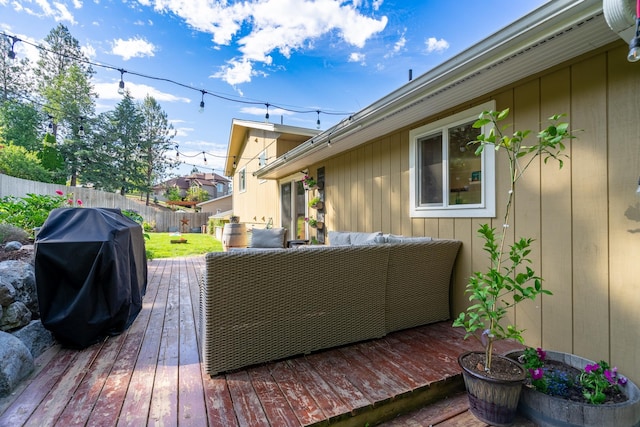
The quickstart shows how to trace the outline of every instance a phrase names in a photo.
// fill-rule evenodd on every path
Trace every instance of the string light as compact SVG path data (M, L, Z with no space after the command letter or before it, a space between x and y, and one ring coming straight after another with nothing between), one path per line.
M80 121L81 123L79 127L78 134L78 136L83 137L85 136L84 128L83 123L83 117L80 117Z
M202 96L201 101L199 105L199 112L202 113L204 112L205 105L204 100L204 96L206 92L205 90L201 90Z
M266 105L266 112L265 119L268 123L269 119L269 108L270 104L268 103L264 104Z
M317 114L317 119L316 126L317 124L317 129L320 129L320 110L316 110Z
M120 70L121 75L121 79L119 83L118 91L118 94L123 95L125 94L125 89L124 91L125 86L124 79L123 81L123 76L126 71L123 69L118 69L119 72Z
M207 160L205 152L204 151L202 152L203 156L203 161L206 166L207 164Z
M13 60L16 56L14 49L15 42L19 40L17 37L13 36L8 36L12 41L10 49L7 55L9 59Z

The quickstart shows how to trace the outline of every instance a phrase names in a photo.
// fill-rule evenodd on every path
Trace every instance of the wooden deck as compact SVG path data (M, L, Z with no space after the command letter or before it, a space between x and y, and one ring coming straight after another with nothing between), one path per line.
M198 280L204 261L203 257L155 260L149 263L149 283L142 310L127 332L80 351L55 346L38 358L36 370L9 396L0 400L0 426L188 426L298 426L319 425L372 426L384 422L384 426L456 425L485 426L470 415L456 358L471 343L462 341L462 332L450 327L450 321L394 333L384 338L244 369L211 378L201 369L197 336ZM533 425L521 420L520 425Z

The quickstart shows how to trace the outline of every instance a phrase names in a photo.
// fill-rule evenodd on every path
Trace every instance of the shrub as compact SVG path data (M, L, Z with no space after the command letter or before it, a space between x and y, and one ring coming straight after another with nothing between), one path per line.
M50 213L53 209L62 207L67 205L67 199L61 191L56 196L29 194L21 198L13 196L7 196L0 199L0 223L5 223L13 225L25 231L32 238L34 234L34 228L42 226Z
M11 241L17 241L23 244L29 243L29 236L27 232L20 228L11 224L3 223L0 226L0 243L4 244Z

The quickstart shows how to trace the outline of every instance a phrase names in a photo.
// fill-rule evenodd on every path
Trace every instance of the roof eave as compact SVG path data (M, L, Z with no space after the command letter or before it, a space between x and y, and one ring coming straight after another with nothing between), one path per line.
M420 105L425 117L455 106L525 77L524 73L533 74L615 40L617 36L611 31L605 32L601 0L556 0L546 4L474 45L465 51L427 72L365 108L283 155L254 173L260 179L276 179L366 142L376 135L380 136L393 130L392 124L397 127L409 125L398 118L400 114ZM540 49L546 43L550 48L553 43L559 53L539 62L538 70L535 64L522 67L521 73L501 74L515 62L512 58L536 58L543 55ZM590 35L589 30L582 34L580 24L595 19L599 20L595 24L600 31ZM585 43L574 45L572 40L576 37ZM500 75L500 79L489 79L493 75ZM387 127L380 126L386 120ZM446 102L440 101L443 97L447 97Z

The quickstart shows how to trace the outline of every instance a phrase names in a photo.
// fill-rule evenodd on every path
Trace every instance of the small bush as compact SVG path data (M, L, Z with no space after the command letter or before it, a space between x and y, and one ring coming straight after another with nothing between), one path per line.
M0 243L4 244L11 241L17 241L23 244L30 243L28 233L22 229L18 227L11 224L3 223L0 226Z

